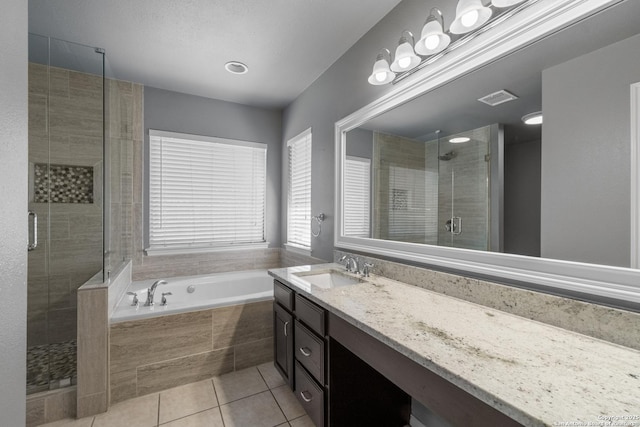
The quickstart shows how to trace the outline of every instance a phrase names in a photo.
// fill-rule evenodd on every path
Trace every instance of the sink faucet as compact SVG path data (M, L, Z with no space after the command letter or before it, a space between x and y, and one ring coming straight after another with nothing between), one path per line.
M352 256L353 255L345 255L340 258L339 262L341 262L345 261L345 265L346 271L353 272L357 274L360 273L358 260L357 258Z
M158 285L163 285L168 283L167 281L163 280L159 280L155 282L154 282L150 288L148 288L147 297L147 299L144 305L147 306L153 306L154 304L154 297L155 291Z

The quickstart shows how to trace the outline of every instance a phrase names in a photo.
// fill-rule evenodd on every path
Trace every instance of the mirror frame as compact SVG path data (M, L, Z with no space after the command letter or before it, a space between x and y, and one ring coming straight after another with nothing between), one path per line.
M383 96L335 123L335 192L336 196L334 242L335 248L377 255L421 265L429 266L522 285L526 287L632 309L640 311L640 270L629 268L472 250L358 237L345 237L342 232L343 192L343 160L346 153L346 132L362 125L371 119L399 105L409 101L480 67L528 45L535 41L569 25L623 1L619 0L530 0L523 9L526 13L518 13L500 25L480 33L469 42L405 79ZM640 84L631 87L631 111L634 115L631 121L631 267L640 267L640 205L640 174L638 170L640 135Z

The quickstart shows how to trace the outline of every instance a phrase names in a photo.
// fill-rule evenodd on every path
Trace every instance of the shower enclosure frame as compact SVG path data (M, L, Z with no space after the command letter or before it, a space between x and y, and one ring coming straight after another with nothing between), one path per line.
M109 196L107 174L105 50L76 43L30 33L29 38L29 193L29 220L28 307L27 394L70 386L76 383L76 343L75 328L77 319L76 289L88 282L102 283L105 279L105 254L108 244L106 224ZM38 219L35 210L42 214Z

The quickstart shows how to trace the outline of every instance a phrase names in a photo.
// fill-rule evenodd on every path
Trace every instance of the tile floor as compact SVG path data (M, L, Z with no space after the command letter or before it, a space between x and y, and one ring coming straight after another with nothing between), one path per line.
M107 413L81 419L67 419L43 425L49 427L188 427L314 427L314 425L274 367L272 361L258 366L129 400L113 405Z

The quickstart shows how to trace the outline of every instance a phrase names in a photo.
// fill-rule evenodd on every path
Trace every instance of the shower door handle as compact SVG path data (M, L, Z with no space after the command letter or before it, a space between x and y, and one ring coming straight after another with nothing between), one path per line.
M452 217L451 220L451 233L454 235L460 235L462 232L462 224L461 217Z
M38 229L37 220L37 214L29 209L28 214L28 221L32 219L33 229L33 242L29 237L28 246L28 251L32 251L37 248L38 242L38 234L37 227Z

